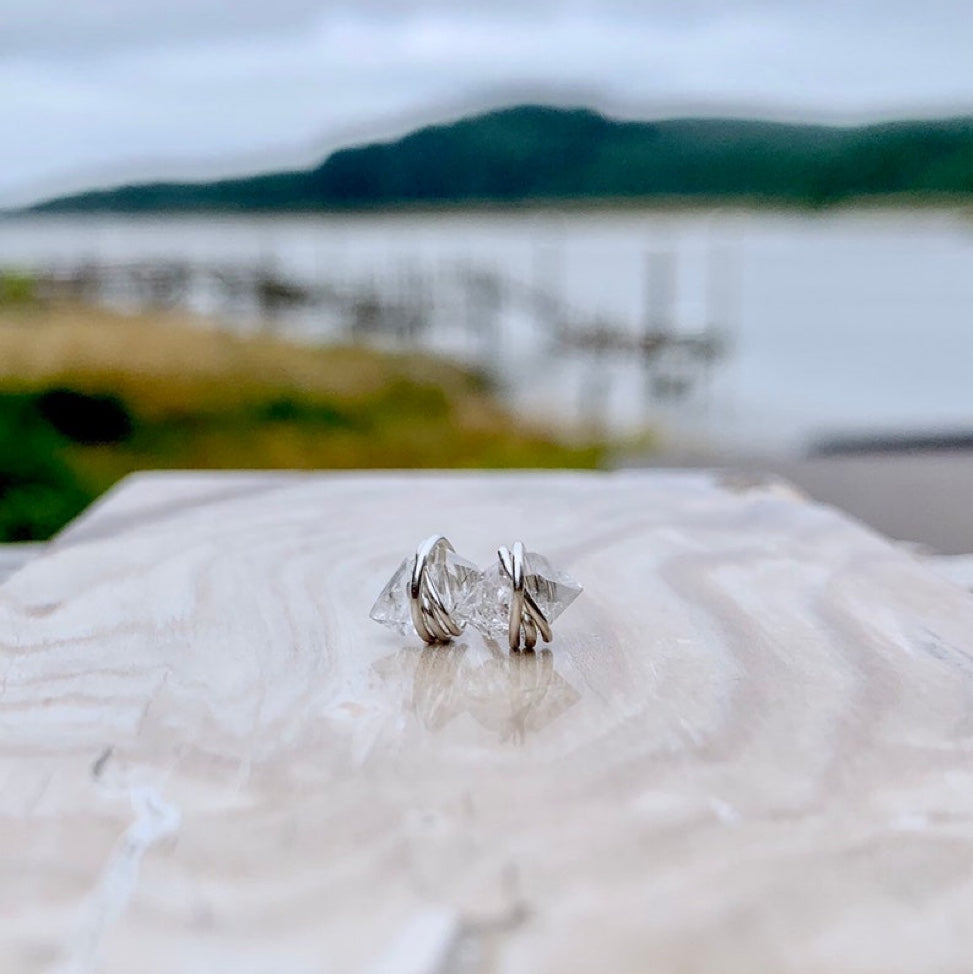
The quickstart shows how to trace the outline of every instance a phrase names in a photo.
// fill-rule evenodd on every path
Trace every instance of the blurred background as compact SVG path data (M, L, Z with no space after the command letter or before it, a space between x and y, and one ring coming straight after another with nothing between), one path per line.
M743 2L461 2L186 0L4 0L0 14L0 124L6 133L0 202L0 542L45 540L127 472L145 468L580 467L715 465L779 473L894 536L952 553L973 551L973 147L973 20L962 0Z

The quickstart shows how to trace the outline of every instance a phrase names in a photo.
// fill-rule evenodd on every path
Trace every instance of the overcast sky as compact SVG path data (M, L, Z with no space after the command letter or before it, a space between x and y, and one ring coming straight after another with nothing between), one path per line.
M642 117L700 112L843 120L904 115L973 112L973 19L968 0L797 0L773 3L766 0L561 0L421 0L412 3L366 0L0 0L0 124L3 134L0 204L122 179L233 174L280 164L309 163L337 144L403 132L417 122L453 117L468 109L530 99L604 107L622 115Z

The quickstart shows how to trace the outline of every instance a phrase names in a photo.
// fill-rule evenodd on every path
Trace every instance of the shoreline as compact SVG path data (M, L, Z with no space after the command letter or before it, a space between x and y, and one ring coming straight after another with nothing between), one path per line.
M409 202L343 207L245 207L193 206L150 209L134 209L110 207L74 208L34 208L0 209L0 222L28 219L106 217L144 218L148 220L183 218L329 218L342 219L386 217L420 217L491 214L507 217L556 214L598 216L616 213L678 215L715 212L732 214L773 213L811 217L843 212L893 214L913 212L959 214L973 221L973 193L964 195L946 194L927 195L895 194L858 196L824 203L759 197L618 197L590 199L570 198L528 199L517 201L487 200L467 200L414 203Z

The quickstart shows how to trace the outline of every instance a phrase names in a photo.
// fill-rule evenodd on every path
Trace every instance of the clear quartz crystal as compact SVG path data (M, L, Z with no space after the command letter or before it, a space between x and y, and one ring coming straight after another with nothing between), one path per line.
M425 573L428 582L440 596L447 613L452 614L457 607L468 600L471 592L479 583L482 574L476 566L459 556L441 542L434 547L426 563ZM404 560L379 595L369 614L371 619L407 636L415 635L411 614L409 589L415 556L410 556ZM455 621L462 623L463 619L460 615Z
M497 562L492 567L483 573L480 581L471 592L466 602L460 604L459 612L478 630L496 640L507 640L512 584ZM525 588L531 595L549 622L553 622L582 592L582 586L567 574L554 568L545 557L534 552L526 552L524 557L525 577Z

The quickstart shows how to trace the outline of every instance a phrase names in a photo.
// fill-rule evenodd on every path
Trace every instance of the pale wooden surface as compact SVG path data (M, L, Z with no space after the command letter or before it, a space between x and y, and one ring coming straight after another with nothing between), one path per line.
M541 972L961 972L973 964L973 600L961 586L833 512L804 503L787 489L686 474L601 476L154 476L131 480L0 589L0 970L14 972ZM498 544L521 537L585 583L587 591L559 622L551 652L512 657L471 637L453 648L422 648L376 626L366 618L372 599L404 553L433 530L448 533L460 551L484 563Z
M38 556L44 549L44 543L39 543L24 542L20 543L0 544L0 583L33 558Z

